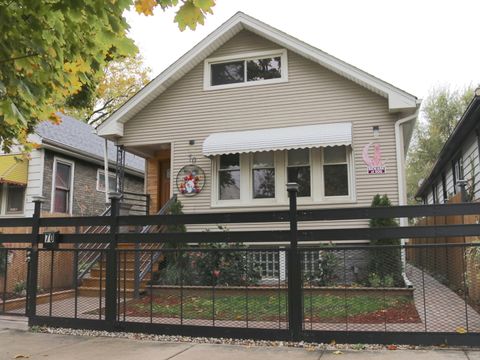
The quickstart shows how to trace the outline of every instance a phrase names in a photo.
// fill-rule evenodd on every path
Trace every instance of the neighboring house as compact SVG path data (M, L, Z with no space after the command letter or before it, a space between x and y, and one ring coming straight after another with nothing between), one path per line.
M14 148L12 154L0 154L0 183L1 187L0 196L0 216L31 216L33 212L32 198L36 196L43 196L47 199L43 206L43 212L70 214L70 215L94 215L102 213L106 208L104 160L105 140L95 134L95 130L89 125L65 115L61 115L62 121L58 126L50 122L43 122L38 125L32 140L39 144L38 149L32 151L29 160L18 162L19 154ZM125 185L124 190L139 193L144 193L144 159L128 153L125 160ZM116 181L114 172L116 157L116 147L109 141L108 154L110 170L109 179L109 191L115 191Z
M460 191L458 184L459 180L466 180L466 193L470 200L477 200L480 196L479 178L480 170L479 160L480 144L480 89L476 89L474 98L473 98L450 136L444 145L432 170L428 176L421 184L415 196L426 204L444 203Z
M249 211L284 209L288 208L287 182L299 182L299 208L321 208L369 206L375 193L387 194L394 204L406 204L404 162L420 103L416 97L268 25L242 13L237 13L152 81L107 119L97 130L99 135L124 145L125 149L147 159L146 190L152 197L152 211L156 211L174 194L178 194L186 213ZM272 224L231 224L230 229L270 229ZM332 226L368 226L368 220L357 220ZM302 226L319 227L319 223L309 223Z

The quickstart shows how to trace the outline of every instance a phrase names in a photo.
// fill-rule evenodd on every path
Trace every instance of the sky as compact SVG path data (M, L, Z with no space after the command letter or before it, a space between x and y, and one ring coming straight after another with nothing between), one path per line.
M147 17L132 12L125 14L130 25L130 37L134 39L154 77L158 74L238 11L241 11L283 31L392 84L420 98L424 99L434 87L449 86L453 89L461 89L466 86L480 84L480 47L477 43L479 29L478 16L480 9L480 1L454 0L447 1L413 0L328 0L215 0L214 14L208 16L204 26L199 25L195 31L187 30L181 32L173 21L174 11L163 12L158 8L153 16Z

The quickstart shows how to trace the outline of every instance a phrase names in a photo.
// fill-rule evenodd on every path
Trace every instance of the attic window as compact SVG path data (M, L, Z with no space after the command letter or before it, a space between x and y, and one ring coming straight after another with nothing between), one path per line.
M205 60L205 70L204 89L217 89L253 85L263 83L274 83L287 81L286 54L285 50L273 51L257 53L250 53L240 57L236 56L231 58L231 56Z

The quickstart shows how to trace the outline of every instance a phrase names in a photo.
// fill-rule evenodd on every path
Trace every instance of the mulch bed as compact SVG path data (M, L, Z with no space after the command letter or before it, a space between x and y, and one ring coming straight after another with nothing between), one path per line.
M410 323L421 323L421 319L414 304L406 304L393 308L389 308L385 310L381 310L365 314L352 315L352 316L336 318L324 318L313 316L312 318L312 322L317 323L346 323L344 322L359 324L378 324L387 323L391 324L395 323L399 324ZM305 321L310 322L310 318L306 318Z

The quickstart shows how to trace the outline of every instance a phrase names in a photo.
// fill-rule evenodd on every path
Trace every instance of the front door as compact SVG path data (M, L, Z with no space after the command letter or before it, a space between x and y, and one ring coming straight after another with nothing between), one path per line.
M163 160L159 160L159 167L158 198L159 209L161 209L166 202L170 199L170 175L171 177L170 170L171 172L170 165L170 159Z

